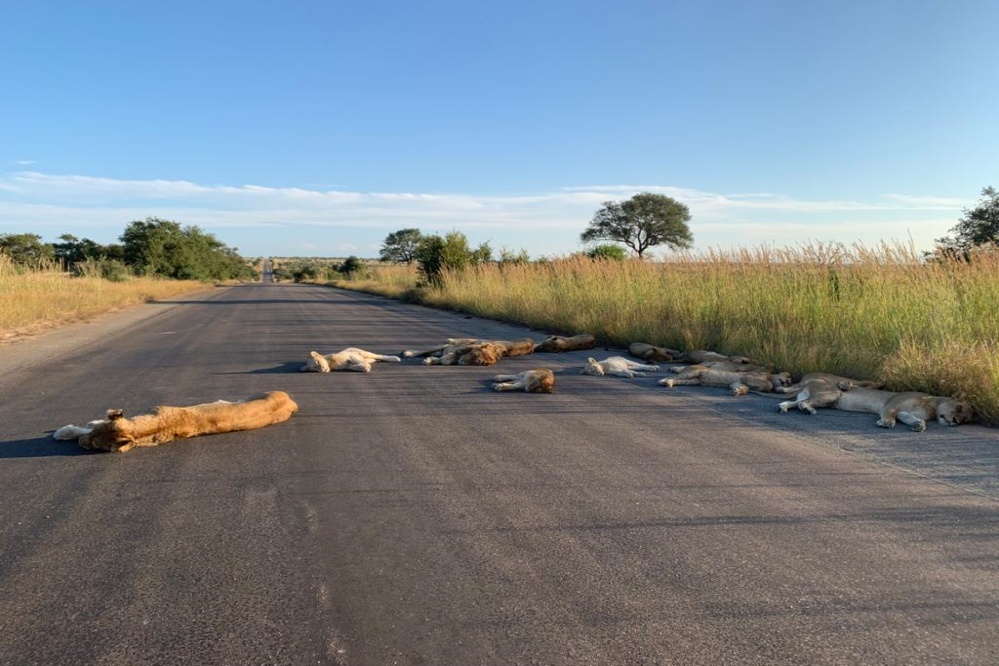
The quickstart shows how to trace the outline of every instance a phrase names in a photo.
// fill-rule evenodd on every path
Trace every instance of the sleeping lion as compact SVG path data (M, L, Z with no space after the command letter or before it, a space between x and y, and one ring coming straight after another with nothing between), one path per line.
M935 420L942 425L953 426L970 422L974 415L972 406L961 397L935 396L920 392L894 392L877 388L881 384L874 382L859 382L851 379L823 373L814 373L805 376L800 383L788 389L798 391L795 400L780 403L779 408L782 413L795 406L806 413L814 414L817 408L830 407L845 411L877 414L879 418L876 422L877 427L894 428L898 421L907 425L915 432L925 432L927 421Z
M582 370L581 374L597 376L610 375L628 378L643 377L649 372L658 372L660 368L656 365L641 364L621 356L613 356L601 361L590 357Z
M717 368L706 365L685 366L672 369L678 376L661 379L658 383L664 386L671 387L687 385L698 385L716 387L727 387L732 395L746 395L750 391L768 392L791 383L790 373L773 373L764 368L744 366L748 371L727 369L722 361L722 367Z
M535 345L534 353L557 353L590 349L596 346L596 338L591 334L582 334L570 337L560 336L550 336L545 340Z
M553 372L546 368L539 368L514 374L504 374L495 376L492 388L496 391L514 391L523 390L529 393L554 393L555 378Z
M535 344L533 340L527 338L510 341L504 340L488 340L469 338L453 338L447 340L446 344L423 350L407 350L401 353L403 357L427 356L423 362L426 365L453 365L492 366L505 356L520 356L534 353Z
M156 406L152 412L127 419L120 409L108 409L105 419L90 422L85 426L66 425L53 432L53 438L60 440L77 440L80 446L86 449L126 452L136 447L149 447L180 439L203 435L255 429L286 421L298 410L298 405L284 391L273 391L232 402L222 400L186 407Z
M397 356L382 355L357 348L347 348L338 352L326 355L322 355L315 351L310 351L310 358L300 370L304 372L331 372L341 370L345 371L370 372L373 363L379 361L401 363L401 358Z

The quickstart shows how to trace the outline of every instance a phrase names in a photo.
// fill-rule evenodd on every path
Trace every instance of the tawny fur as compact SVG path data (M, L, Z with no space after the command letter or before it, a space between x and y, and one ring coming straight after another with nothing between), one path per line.
M54 438L63 440L77 439L82 448L124 452L136 447L149 447L180 439L204 435L256 429L288 420L298 409L298 405L284 391L273 391L252 396L237 402L219 401L186 407L157 406L149 413L126 419L120 409L108 410L106 419L90 422L84 427L70 425L60 428L53 433Z
M534 349L535 353L557 353L590 349L596 346L596 338L591 334L580 334L578 335L569 337L561 336L550 336L545 340L535 345Z
M300 370L304 372L321 372L344 371L371 372L372 364L379 361L400 363L402 359L397 356L383 355L356 348L347 348L338 352L326 355L322 355L315 351L310 351L310 358Z
M681 356L682 352L672 349L655 346L647 343L635 342L629 345L629 354L646 361L655 362L672 362Z
M553 372L546 368L538 368L514 374L504 374L495 376L492 388L496 391L514 391L523 390L529 393L554 393L555 378Z
M935 396L919 392L895 392L870 388L858 387L844 391L835 403L835 408L839 410L877 414L879 418L876 422L877 427L894 428L898 420L917 432L925 431L927 421L936 420L940 425L953 426L972 421L973 411L971 405L963 399L941 396Z
M883 384L879 382L863 380L855 380L848 377L827 373L807 373L798 382L785 387L775 387L775 392L794 396L794 399L781 402L777 408L782 412L787 412L790 408L795 407L808 414L814 414L818 408L832 408L845 391L860 387L865 388L880 388Z
M660 369L658 365L641 364L621 356L615 356L599 361L590 357L582 370L581 374L599 376L610 375L629 378L645 376L646 372L656 372Z
M407 350L402 353L403 357L425 356L424 365L457 365L492 366L505 356L520 356L534 353L535 342L528 338L509 341L505 340L458 339L451 338L443 345L424 350Z
M720 369L703 365L692 365L673 369L678 376L661 379L658 383L664 386L671 387L689 385L698 385L714 387L727 387L733 395L744 395L751 391L768 392L774 390L778 386L783 386L791 383L791 376L787 373L771 373L766 371L754 370L749 371Z
M696 364L703 364L708 362L721 361L730 361L737 364L751 364L755 362L750 359L742 356L730 356L707 350L692 350L681 354L675 360L687 363Z

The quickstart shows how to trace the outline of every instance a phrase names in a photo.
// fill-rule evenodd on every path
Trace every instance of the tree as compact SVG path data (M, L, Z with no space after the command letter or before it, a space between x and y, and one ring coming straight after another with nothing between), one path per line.
M253 279L257 273L238 254L236 249L227 247L212 234L206 233L196 226L181 227L177 222L148 217L145 221L135 221L128 226L120 238L123 245L124 260L140 274L161 276L175 279L196 280Z
M419 229L413 228L407 228L391 233L386 237L380 250L380 260L398 263L412 264L417 259L417 249L423 236Z
M625 249L618 245L610 244L599 244L582 253L586 256L592 259L599 259L620 261L624 261L627 257L627 253Z
M692 247L693 237L687 224L691 216L687 206L667 196L649 193L641 193L624 202L605 202L600 210L595 214L588 227L581 235L581 240L585 243L603 240L623 243L642 258L648 248L664 244L678 250Z
M966 256L971 249L982 246L999 243L999 189L990 186L982 189L981 198L974 209L964 209L963 216L956 225L950 231L953 235L935 240L938 251L945 254L962 254Z
M473 251L469 246L466 236L459 231L451 231L443 237L438 235L424 236L417 247L416 256L420 271L427 283L435 287L441 286L444 271L460 271L473 264L486 262L491 260L492 251L488 243L483 243Z
M0 234L0 253L6 254L17 264L37 266L43 262L54 258L54 251L51 244L43 243L40 235L32 233L14 234Z

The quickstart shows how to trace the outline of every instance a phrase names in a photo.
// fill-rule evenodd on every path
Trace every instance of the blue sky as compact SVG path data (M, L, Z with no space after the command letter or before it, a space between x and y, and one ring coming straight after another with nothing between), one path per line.
M545 257L581 250L579 236L602 203L646 191L664 193L688 204L696 249L784 246L818 242L911 243L923 250L949 231L986 185L999 186L999 87L994 79L999 58L999 3L992 1L646 1L366 2L143 2L0 0L0 233L34 232L51 242L63 233L114 243L129 222L153 216L201 227L247 256L375 256L387 233L414 226L429 234L461 230L471 241Z

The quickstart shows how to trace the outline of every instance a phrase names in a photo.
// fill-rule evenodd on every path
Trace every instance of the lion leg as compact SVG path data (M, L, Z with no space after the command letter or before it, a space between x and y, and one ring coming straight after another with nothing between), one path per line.
M377 354L373 354L369 357L375 361L390 362L401 363L402 359L398 356Z
M371 372L371 363L354 362L344 366L343 370L358 372Z
M798 402L791 400L787 401L783 401L778 404L778 409L780 413L787 413L789 409L795 406Z
M667 377L657 382L661 385L666 386L671 388L676 386L695 385L701 385L701 382L699 378L677 378Z
M518 375L514 374L502 374L494 376L494 382L511 382L517 379Z
M897 420L909 426L912 431L917 432L922 432L926 430L926 421L918 416L911 413L902 411L897 413Z
M729 385L730 394L734 396L738 396L747 395L749 391L749 387L738 380Z
M424 350L406 350L401 353L402 358L409 358L419 356L429 356L443 351L448 345L446 344Z
M646 376L646 373L633 370L622 369L620 370L611 371L609 374L620 377L627 378L643 377Z
M524 384L512 381L502 382L493 384L492 388L496 391L513 391L520 390L524 388Z

